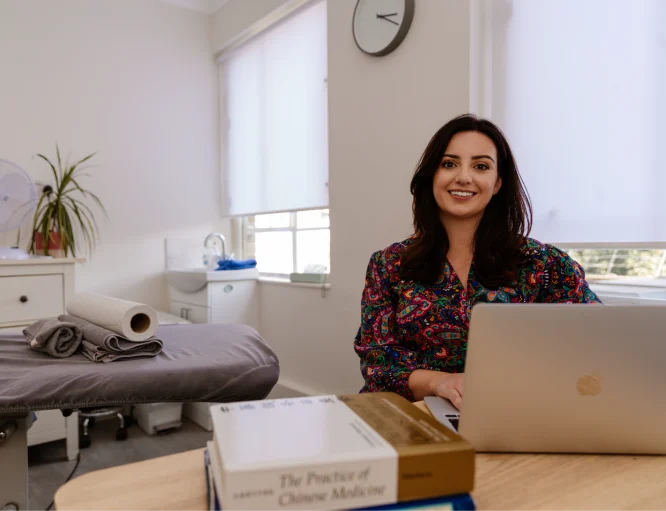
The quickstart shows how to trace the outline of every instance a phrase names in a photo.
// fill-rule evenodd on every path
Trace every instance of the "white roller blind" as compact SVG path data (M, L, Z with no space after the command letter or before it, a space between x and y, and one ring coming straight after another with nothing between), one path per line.
M492 2L492 96L490 117L500 125L508 137L534 205L534 236L544 241L560 243L637 242L666 242L666 0L511 0Z
M326 77L327 67L326 23L326 3L320 1L309 5L254 38L223 59L221 66L224 103L223 149L224 213L233 216L328 207L328 165Z

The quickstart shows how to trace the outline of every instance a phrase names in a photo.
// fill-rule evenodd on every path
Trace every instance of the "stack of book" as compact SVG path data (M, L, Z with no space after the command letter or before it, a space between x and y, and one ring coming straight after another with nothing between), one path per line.
M206 469L210 510L385 509L475 509L470 494L473 488L475 452L468 442L399 395L387 392L324 396L217 404L212 406L213 438L205 450L204 463Z

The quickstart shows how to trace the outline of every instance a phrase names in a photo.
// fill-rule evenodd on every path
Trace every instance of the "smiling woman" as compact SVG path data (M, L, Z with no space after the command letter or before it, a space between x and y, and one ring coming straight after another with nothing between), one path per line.
M363 295L361 324L354 343L365 381L362 391L394 391L412 400L419 400L428 395L438 395L449 399L459 408L463 397L465 358L471 308L478 303L599 303L598 299L588 286L582 267L561 250L528 237L531 224L531 206L511 150L502 132L492 122L465 114L447 123L432 137L422 156L412 180L414 235L373 254L367 270Z

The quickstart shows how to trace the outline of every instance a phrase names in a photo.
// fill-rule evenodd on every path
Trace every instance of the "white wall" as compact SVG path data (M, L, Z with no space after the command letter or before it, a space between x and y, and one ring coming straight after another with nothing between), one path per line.
M360 301L366 267L372 252L411 234L411 199L409 183L417 161L433 133L450 118L468 110L470 101L469 58L469 2L456 0L418 0L410 32L401 46L390 55L380 58L367 57L356 48L351 31L351 22L356 0L328 0L328 56L331 243L331 289L323 298L320 290L264 283L260 287L261 310L260 331L278 354L281 364L281 382L301 390L319 393L357 392L362 383L358 357L354 354L352 342L360 321ZM246 24L230 30L228 12L239 13L247 3L232 0L217 13L213 28L214 50L219 49L229 34L238 33L253 21L248 10L240 17Z
M155 0L3 0L0 5L0 157L18 163L36 180L51 180L47 166L31 157L38 152L55 157L55 141L75 159L97 150L91 177L83 180L101 199L109 212L109 222L100 217L101 239L93 258L77 271L77 289L94 291L147 303L167 309L167 289L164 277L164 237L194 235L203 238L219 215L217 77L210 46L210 16ZM13 239L1 239L0 243L13 243Z

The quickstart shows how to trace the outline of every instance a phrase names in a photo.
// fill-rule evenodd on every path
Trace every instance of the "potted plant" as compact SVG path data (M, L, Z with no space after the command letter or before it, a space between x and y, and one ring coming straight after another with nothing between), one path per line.
M31 242L28 252L49 255L76 256L80 249L81 241L79 236L85 238L90 253L94 250L99 231L95 217L91 209L82 199L91 198L106 215L106 210L97 196L80 185L79 179L88 174L81 174L83 164L92 158L95 153L89 155L72 165L67 163L63 166L59 149L56 143L57 168L45 155L39 154L35 155L44 160L51 168L55 181L55 186L44 186L35 211Z

